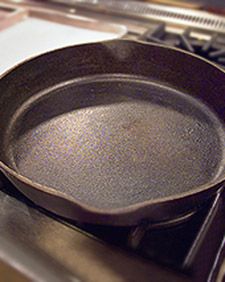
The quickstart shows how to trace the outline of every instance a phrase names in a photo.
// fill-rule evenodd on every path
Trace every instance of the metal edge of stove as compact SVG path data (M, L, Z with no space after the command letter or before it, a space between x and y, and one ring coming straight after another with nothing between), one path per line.
M34 17L50 21L77 27L84 28L91 30L115 34L116 38L124 37L127 33L127 28L125 25L113 22L110 22L92 17L87 17L83 15L76 14L76 10L71 11L64 10L62 11L54 7L54 9L43 3L39 5L37 2L35 5L26 1L5 1L4 3L0 3L0 7L2 6L13 9L18 10L22 16L18 17L16 21L12 21L11 25L12 25L23 19L27 17ZM1 31L1 25L0 28Z
M189 251L183 264L183 267L187 269L191 269L194 273L195 280L200 281L205 281L210 282L214 281L218 282L218 279L215 278L219 276L219 274L222 278L223 268L223 263L219 264L218 260L223 258L222 250L224 252L225 244L225 236L224 238L225 226L222 220L225 211L224 202L224 198L225 192L223 186L217 193L210 206L206 216L202 225ZM209 272L209 264L213 264L211 269ZM212 246L209 249L208 246ZM225 278L224 274L223 276L224 280Z
M122 26L126 28L126 34L123 36L126 37L129 33L129 39L131 35L137 36L145 32L148 27L148 22L143 23L138 20L128 18L120 16L115 19L115 15L111 15L103 13L99 13L92 10L87 9L83 9L79 7L74 7L70 5L63 5L57 2L47 1L45 2L36 0L38 1L21 0L18 2L15 0L2 0L3 3L7 5L13 5L14 7L18 7L29 10L45 10L46 12L51 11L51 13L58 13L62 15L67 15L68 18L75 16L91 19L97 19L101 22L105 22L115 24Z
M6 271L10 268L18 272L30 281L89 281L149 281L149 275L156 282L160 282L167 277L169 281L178 282L190 281L187 276L181 273L177 273L167 268L162 269L159 265L145 260L126 252L119 248L110 245L90 235L75 227L71 227L40 211L33 206L4 193L4 186L7 190L11 188L7 185L8 181L3 182L0 175L0 261L0 282L1 280L1 262L5 263ZM128 267L132 268L127 272ZM16 280L7 280L10 281L18 281Z
M216 282L223 282L225 279L225 258L222 262L221 268L219 269L218 274L216 280L217 278ZM223 245L224 247L225 245L225 238L224 236ZM222 244L221 245L222 247Z
M141 3L137 1L133 1L103 0L76 0L72 1L64 0L49 0L49 2L55 3L59 3L75 7L82 7L87 9L94 10L97 12L121 15L130 17L134 17L145 20L155 20L164 21L168 23L177 25L193 27L201 29L220 32L225 34L225 17L224 17L207 12L198 10L180 8L154 4L145 3Z
M83 28L86 28L90 30L94 30L104 32L108 32L114 34L119 38L120 38L126 35L127 31L127 29L124 25L113 23L108 22L74 14L70 14L49 9L39 8L35 8L29 7L28 10L29 14L31 17L35 17L50 21L68 25L71 26Z
M0 3L0 10L2 10L6 12L8 14L2 19L1 17L0 26L0 31L13 25L19 21L26 17L27 13L27 12L24 8L16 7L15 6L2 3Z

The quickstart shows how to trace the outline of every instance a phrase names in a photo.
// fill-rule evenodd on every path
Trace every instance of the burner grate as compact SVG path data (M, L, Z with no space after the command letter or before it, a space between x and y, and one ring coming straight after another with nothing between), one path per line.
M144 41L157 43L169 46L176 47L201 56L224 67L225 67L225 46L219 43L220 35L217 33L213 33L209 36L202 39L196 38L193 34L193 30L190 28L185 29L183 33L179 34L167 31L165 23L160 23L162 24L157 25L155 29L150 29L140 36L139 39Z

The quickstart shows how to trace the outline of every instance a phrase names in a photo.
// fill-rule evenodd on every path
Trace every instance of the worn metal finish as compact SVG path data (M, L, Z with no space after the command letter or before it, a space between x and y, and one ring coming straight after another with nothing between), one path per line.
M2 78L0 82L1 95L0 100L1 114L0 140L3 145L1 153L1 168L19 189L38 204L64 216L82 221L118 225L133 225L145 218L152 220L166 220L184 213L193 208L218 188L225 179L225 133L224 129L225 111L225 79L224 72L212 64L183 52L173 49L135 42L120 40L67 48L41 56L22 65Z
M71 282L89 282L102 281L109 282L132 281L149 281L150 276L154 281L159 282L166 278L171 281L182 282L191 280L182 274L178 274L174 271L163 268L154 263L111 245L98 239L76 227L52 218L50 214L39 211L38 209L16 191L14 187L0 175L0 273L1 281L4 281L3 274L11 268L6 281L20 281L18 276L13 280L12 276L15 270L28 279L26 280L41 282L45 281L52 282L60 281ZM5 190L14 196L6 194ZM21 200L14 198L15 194ZM5 264L3 270L1 262Z

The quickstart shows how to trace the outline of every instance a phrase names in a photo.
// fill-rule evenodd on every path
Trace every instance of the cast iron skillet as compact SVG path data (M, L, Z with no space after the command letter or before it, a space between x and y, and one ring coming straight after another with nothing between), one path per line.
M134 225L146 218L152 221L167 220L181 215L195 208L221 187L225 179L225 78L224 71L203 59L171 48L125 40L110 41L65 48L42 55L20 65L1 77L0 82L0 143L2 144L0 152L0 166L5 175L28 197L39 205L63 216L88 223L119 225Z

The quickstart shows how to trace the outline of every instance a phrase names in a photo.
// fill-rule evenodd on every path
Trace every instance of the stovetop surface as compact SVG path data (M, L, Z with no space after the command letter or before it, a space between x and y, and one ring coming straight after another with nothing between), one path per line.
M0 186L0 260L4 261L33 281L143 281L149 281L150 276L153 280L151 281L163 281L168 278L171 281L190 281L184 274L160 265L148 259L141 257L139 254L115 244L108 244L107 240L102 240L102 235L106 236L105 230L98 230L87 232L76 223L69 222L37 207L13 187L6 178L1 175ZM120 234L115 231L110 231L108 228L108 236L111 238Z
M124 227L114 228L116 227L88 225L70 221L43 210L36 206L24 196L1 174L0 202L1 200L0 219L0 229L4 230L1 237L7 240L11 237L18 236L19 240L27 240L28 237L31 244L40 236L39 240L45 240L45 236L47 236L45 244L49 244L49 237L54 236L56 231L53 226L59 224L64 227L68 228L69 232L78 234L83 238L80 240L87 240L106 243L104 252L111 252L111 250L122 250L126 256L135 256L135 260L151 265L154 262L158 269L152 272L156 277L160 277L165 269L169 270L178 281L185 281L185 279L190 279L190 281L216 281L220 267L223 261L225 249L223 239L225 232L224 215L225 217L224 193L220 192L211 199L194 215L184 223L175 226L162 229L147 229L138 247L134 249L127 243L132 229ZM67 247L71 246L77 248L85 253L90 245L75 245L80 242L68 240ZM34 227L36 220L40 220L41 224L40 231L38 226ZM65 268L64 264L61 260L60 267ZM45 227L46 220L50 223ZM143 277L141 281L148 281ZM45 234L47 228L49 234ZM44 250L48 254L48 248ZM144 275L138 272L138 275ZM60 243L58 246L60 251ZM98 253L94 254L98 257ZM35 215L33 219L33 212Z

